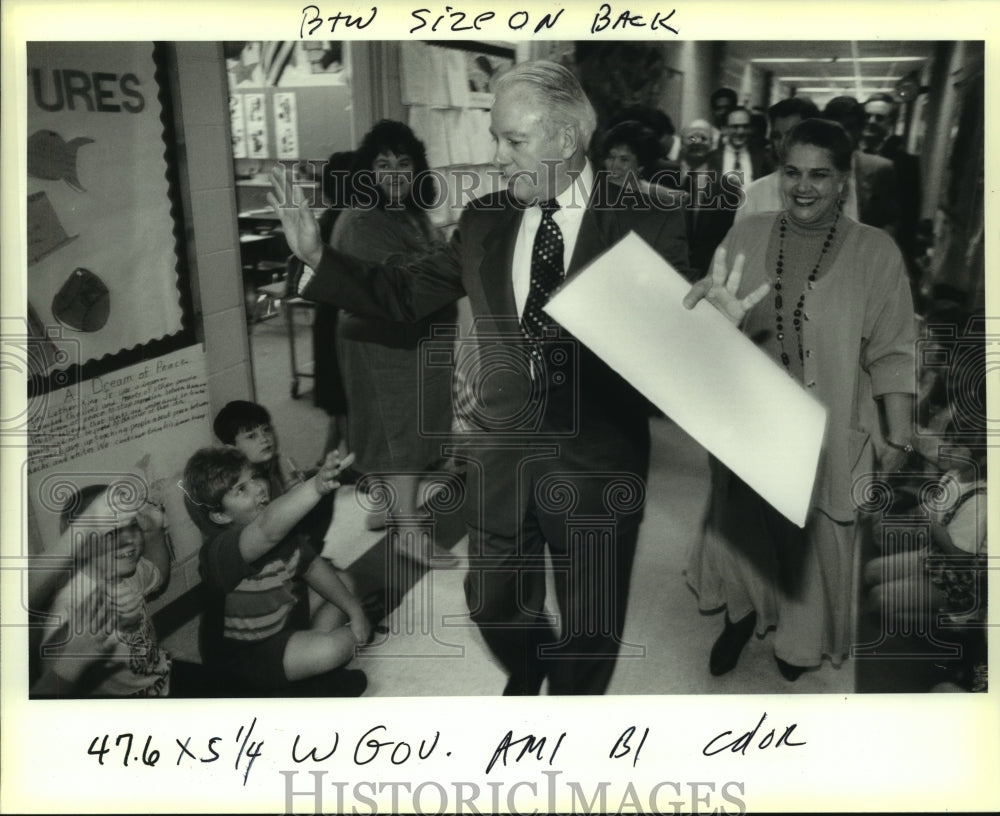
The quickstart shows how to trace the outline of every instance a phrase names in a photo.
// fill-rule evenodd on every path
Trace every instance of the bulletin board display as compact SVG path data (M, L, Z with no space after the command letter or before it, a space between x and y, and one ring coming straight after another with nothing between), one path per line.
M351 129L351 90L346 66L349 62L350 43L310 41L264 41L260 42L227 42L223 44L230 97L230 119L234 159L264 162L271 160L325 160L333 151L348 149L353 145Z
M31 433L27 469L29 515L28 534L31 553L52 552L63 534L59 515L72 495L70 488L82 489L95 484L118 486L136 507L148 501L164 511L171 557L174 564L182 564L196 557L202 538L184 508L182 495L177 485L188 457L198 448L212 443L211 419L204 349L197 344L32 398L28 414L46 419L42 427ZM182 581L172 582L170 598L187 588Z
M27 280L29 321L40 336L51 340L53 354L42 354L39 375L70 366L69 382L125 366L154 352L148 346L175 337L174 348L192 342L189 283L179 213L169 96L163 86L162 53L150 42L33 42L27 44ZM44 393L52 378L38 375L29 390Z
M234 159L258 160L262 163L271 160L325 160L333 151L345 149L352 144L351 127L351 92L347 85L329 85L324 87L277 88L263 87L244 90L230 90L230 116Z

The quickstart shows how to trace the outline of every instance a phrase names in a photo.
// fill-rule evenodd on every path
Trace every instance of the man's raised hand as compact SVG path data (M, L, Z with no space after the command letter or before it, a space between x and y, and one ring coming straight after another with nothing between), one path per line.
M315 269L322 256L322 246L318 221L308 205L305 195L300 190L297 195L294 187L290 187L293 198L292 202L278 203L284 201L286 186L286 168L279 163L271 168L271 191L266 194L267 202L280 219L286 240L291 251L308 266ZM293 202L297 196L298 202Z

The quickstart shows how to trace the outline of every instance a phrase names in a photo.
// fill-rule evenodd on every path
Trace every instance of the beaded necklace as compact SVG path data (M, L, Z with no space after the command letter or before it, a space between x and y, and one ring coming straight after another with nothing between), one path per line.
M775 295L776 335L781 348L781 359L786 369L790 371L790 360L784 344L785 334L783 308L782 276L784 268L784 245L787 226L786 216L782 214L780 221L778 254L776 264L776 281L774 287ZM806 291L813 289L822 261L832 245L840 215L840 208L838 207L836 216L813 268L809 276L793 312L793 324L797 337L799 362L804 360L801 327Z

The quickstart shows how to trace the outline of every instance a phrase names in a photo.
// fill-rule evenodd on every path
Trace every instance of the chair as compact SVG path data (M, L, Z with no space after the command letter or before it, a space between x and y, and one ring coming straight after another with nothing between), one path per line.
M296 345L295 322L295 312L303 310L312 312L316 309L314 303L298 296L292 289L300 277L301 270L297 267L302 263L292 254L282 265L283 273L280 279L257 289L259 295L258 304L263 303L266 309L274 313L279 309L283 310L289 347L290 367L291 374L290 393L293 400L299 397L299 378L315 378L311 363L300 370Z
M271 282L257 286L254 288L255 299L248 322L251 326L256 323L274 316L278 313L287 288L286 264L282 262L268 261L260 261L257 266L257 272L265 275L270 274Z

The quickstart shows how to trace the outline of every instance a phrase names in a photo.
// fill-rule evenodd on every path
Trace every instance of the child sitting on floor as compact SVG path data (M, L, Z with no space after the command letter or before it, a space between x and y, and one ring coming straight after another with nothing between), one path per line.
M290 486L305 481L306 477L290 459L280 454L278 441L269 412L262 405L244 400L234 400L227 403L216 416L213 423L213 429L216 436L223 444L236 447L246 455L256 474L266 479L271 487L271 495L275 497L285 492Z
M269 412L260 404L243 400L235 400L227 403L214 418L213 427L216 437L224 444L236 447L247 457L254 471L255 475L267 481L272 499L284 494L289 488L306 480L310 474L303 473L290 458L281 455L277 436ZM333 493L319 501L314 509L309 512L300 524L300 529L305 532L316 551L322 553L325 539L333 514ZM346 459L342 464L342 470L348 466Z
M318 556L304 534L292 529L320 500L338 487L337 476L343 464L332 451L316 475L271 500L268 484L256 475L247 457L234 447L219 447L199 449L186 464L183 485L187 510L206 538L200 553L201 574L212 600L203 618L202 648L205 662L245 689L269 693L287 691L292 683L328 672L351 661L356 645L368 642L371 626L358 600L344 584L330 563ZM354 671L340 679L355 686L364 674Z
M163 531L163 511L149 504L123 510L107 484L97 484L74 490L64 507L60 519L61 537L57 550L70 556L72 574L56 595L49 609L51 619L44 636L40 660L41 672L31 691L32 696L158 697L168 695L171 665L168 655L160 649L145 599L163 588L170 576L170 559Z

